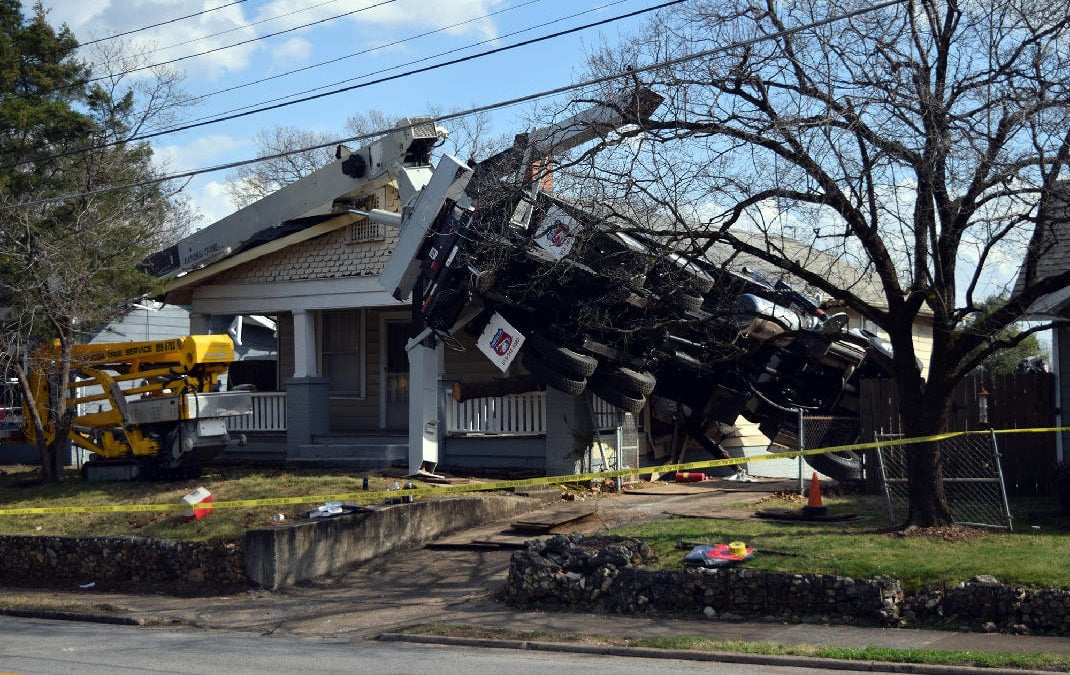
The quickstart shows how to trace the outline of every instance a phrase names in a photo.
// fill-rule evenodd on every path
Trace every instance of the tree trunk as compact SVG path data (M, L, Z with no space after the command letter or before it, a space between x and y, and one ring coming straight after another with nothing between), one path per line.
M48 416L53 435L51 441L46 443L45 437L39 438L38 444L41 463L42 482L63 482L65 475L66 456L70 448L69 434L74 421L75 411L68 406L69 391L67 386L71 378L72 338L66 337L60 339L60 352L58 362L53 362L47 377L50 398Z
M941 461L940 442L914 444L908 448L908 481L909 503L907 519L902 526L930 527L947 526L953 522L944 487Z
M940 441L907 445L908 483L909 502L907 518L902 527L935 527L951 525L953 521L944 487ZM929 436L946 431L948 402L934 404L928 397L915 398L916 404L902 396L901 412L904 434L907 438Z

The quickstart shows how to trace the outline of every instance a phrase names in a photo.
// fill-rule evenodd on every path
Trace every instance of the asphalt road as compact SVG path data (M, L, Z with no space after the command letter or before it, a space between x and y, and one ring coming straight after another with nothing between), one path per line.
M544 675L548 673L588 672L621 675L645 675L655 670L660 674L723 673L735 675L797 675L832 672L811 668L622 657L591 654L484 649L312 637L248 635L229 632L150 628L0 617L0 670L27 675L118 675L129 673L192 675L258 675L266 673L344 673L464 675ZM836 670L837 673L873 672Z

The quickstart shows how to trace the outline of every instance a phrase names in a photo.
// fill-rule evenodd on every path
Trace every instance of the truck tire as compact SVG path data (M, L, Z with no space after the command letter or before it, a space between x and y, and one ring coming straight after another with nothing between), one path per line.
M807 463L815 470L839 482L848 482L862 480L862 465L861 456L857 453L848 451L805 456Z
M653 392L657 381L654 375L646 371L623 367L615 367L598 372L598 379L623 393L636 398L644 398Z
M676 273L682 282L681 287L692 289L697 295L702 296L709 292L715 284L715 280L694 262L681 254L676 253L668 255L668 260L677 267Z
M531 347L545 362L556 370L573 376L578 379L590 377L595 371L598 365L598 361L595 357L580 353L565 347L536 332L527 337L527 342Z
M527 351L522 358L522 364L534 377L548 386L573 396L581 395L585 390L588 383L586 378L577 378L573 375L564 373L556 369L536 354Z
M646 405L647 400L645 396L641 397L632 396L612 386L601 380L593 379L588 384L588 388L600 398L610 404L632 414L639 414Z
M667 299L672 306L685 311L692 311L701 309L703 305L704 301L703 297L679 290L672 292Z

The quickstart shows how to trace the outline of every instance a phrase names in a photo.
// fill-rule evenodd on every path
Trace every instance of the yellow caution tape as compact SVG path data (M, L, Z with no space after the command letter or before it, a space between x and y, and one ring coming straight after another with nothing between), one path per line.
M1070 432L1070 427L988 430L951 432L922 437L904 438L765 454L757 456L706 460L684 463L623 469L577 474L394 490L364 491L331 494L204 502L193 504L178 503L29 507L0 509L0 515L43 515L47 514L190 511L194 509L229 509L310 504L322 504L330 502L377 502L384 499L503 490L542 485L556 485L601 480L625 476L682 471L731 466L748 463L840 452L859 451L940 441L958 437L996 434Z

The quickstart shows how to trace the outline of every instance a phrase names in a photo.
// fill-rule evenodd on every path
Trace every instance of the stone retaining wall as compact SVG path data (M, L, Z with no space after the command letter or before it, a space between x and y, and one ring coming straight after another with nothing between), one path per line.
M96 587L121 589L128 584L151 586L172 586L178 589L195 586L220 587L248 584L245 572L245 557L240 542L182 542L140 537L88 537L0 535L0 575L7 580L24 583L51 583L68 580L78 584L94 583Z
M91 583L99 590L161 590L185 594L210 593L239 586L279 589L338 571L402 547L412 547L456 531L489 522L509 519L543 506L555 491L528 497L496 495L456 497L369 508L327 519L286 522L276 527L248 530L241 539L205 542L185 542L139 537L80 537L17 535L0 535L0 581L16 585L57 585L64 588Z
M743 567L710 569L655 570L642 567L653 560L647 544L631 539L584 538L576 535L560 536L541 541L531 541L526 549L513 555L503 595L510 604L626 614L636 613L699 614L710 618L859 623L897 626L942 624L979 630L1070 635L1070 591L1030 590L1002 585L995 580L983 577L949 590L917 596L906 596L897 580L885 577L859 580L840 576L771 572Z

